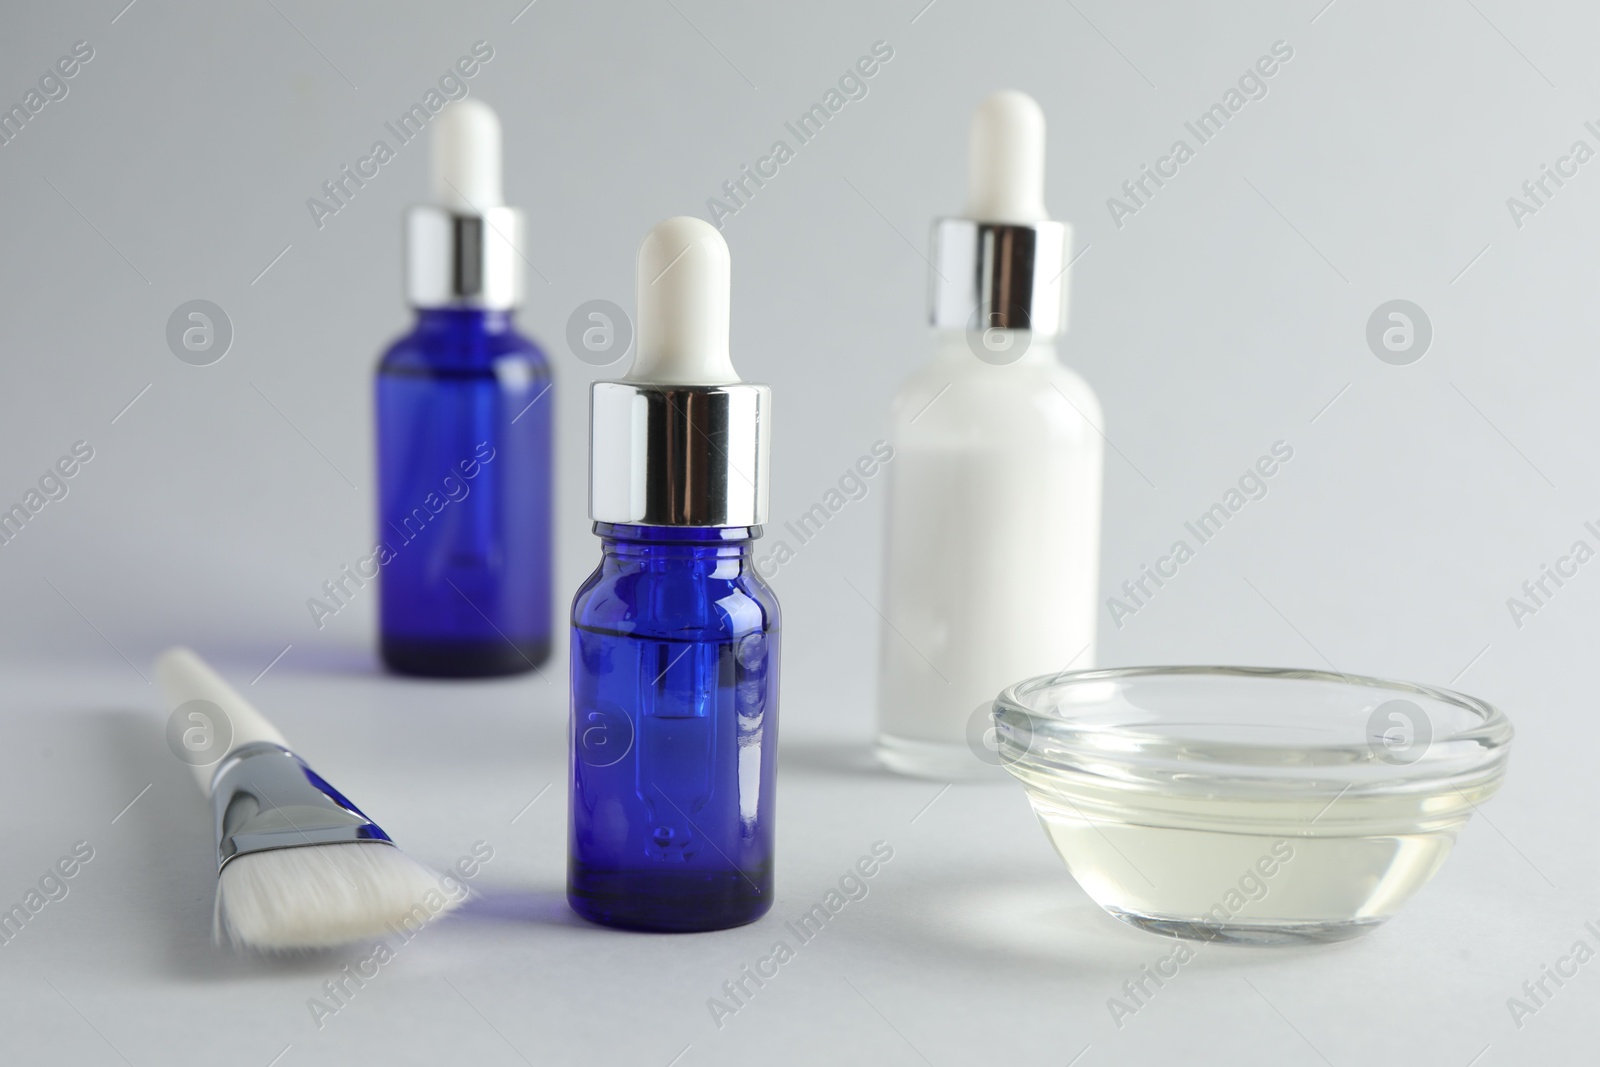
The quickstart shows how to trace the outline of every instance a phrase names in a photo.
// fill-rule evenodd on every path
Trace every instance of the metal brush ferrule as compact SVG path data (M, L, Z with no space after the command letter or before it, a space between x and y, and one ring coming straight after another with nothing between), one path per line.
M934 224L930 319L936 328L978 331L997 328L1030 330L1039 336L1054 336L1065 330L1067 311L1065 273L1072 228L1061 222L1003 223L944 217Z
M520 210L507 207L487 208L480 214L458 214L434 205L416 205L407 210L405 226L406 299L416 308L463 308L505 310L521 305L523 299L522 244L523 220Z
M224 758L213 779L212 796L216 820L219 870L234 858L259 852L306 845L375 842L393 844L387 834L291 751L270 743L247 745Z
M620 524L708 527L746 527L767 522L771 396L768 386L743 383L707 386L667 385L622 381L594 382L591 391L590 515L595 521Z

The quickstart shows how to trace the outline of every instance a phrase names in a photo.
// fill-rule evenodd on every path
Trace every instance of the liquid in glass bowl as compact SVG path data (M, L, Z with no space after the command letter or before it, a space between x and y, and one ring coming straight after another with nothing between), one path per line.
M1000 761L1024 786L1045 831L1081 887L1110 914L1144 930L1191 939L1252 944L1326 943L1359 936L1387 920L1438 870L1476 806L1491 797L1503 779L1512 731L1503 713L1483 701L1439 688L1310 670L1181 666L1079 671L1031 679L1006 688L993 706Z

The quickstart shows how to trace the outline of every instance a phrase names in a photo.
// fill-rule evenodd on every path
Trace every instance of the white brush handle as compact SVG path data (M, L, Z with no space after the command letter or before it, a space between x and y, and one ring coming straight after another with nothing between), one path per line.
M155 662L155 673L167 704L172 710L191 700L205 700L219 707L227 719L226 724L212 724L214 729L225 730L229 739L226 750L216 754L218 759L192 767L203 793L210 795L213 775L219 762L230 753L246 745L263 742L289 747L281 733L235 689L220 676L195 652L185 647L174 647L163 652Z

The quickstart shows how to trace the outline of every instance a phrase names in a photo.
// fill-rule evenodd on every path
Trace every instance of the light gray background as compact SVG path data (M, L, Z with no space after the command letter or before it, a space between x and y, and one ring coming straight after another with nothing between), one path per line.
M0 156L1 500L10 503L79 438L96 457L0 556L4 744L0 748L0 900L11 904L78 839L93 843L95 860L0 955L0 1057L10 1064L889 1063L1545 1064L1592 1059L1600 962L1590 962L1519 1030L1505 1003L1597 921L1592 662L1600 563L1591 563L1518 629L1505 602L1600 519L1594 410L1599 160L1517 228L1505 202L1600 119L1594 12L1577 3L1340 0L1285 3L668 2L407 5L108 2L8 7L0 19L0 102L12 103L78 39L96 56ZM883 485L849 507L775 579L785 610L780 897L771 919L738 931L691 937L630 936L580 924L564 907L564 648L542 678L454 685L393 681L375 670L371 591L318 631L304 601L367 546L373 521L369 380L377 352L408 320L398 296L399 211L426 193L425 148L411 145L319 232L304 204L480 38L495 52L471 88L504 118L508 199L527 210L531 294L521 322L553 352L559 413L559 589L573 590L598 553L583 512L587 367L562 342L570 310L595 297L631 306L634 249L657 219L694 212L881 38L895 58L725 229L733 253L735 361L776 395L773 515L806 510L886 429L890 396L932 348L923 326L928 220L962 207L967 113L997 87L1033 92L1050 118L1048 203L1078 234L1067 357L1101 395L1109 438L1102 580L1106 594L1156 557L1278 439L1294 446L1294 461L1137 616L1103 628L1100 663L1215 662L1320 666L1455 685L1504 705L1520 732L1506 790L1466 830L1449 864L1393 923L1360 942L1319 950L1208 950L1119 1031L1105 1001L1173 945L1107 919L1071 884L1015 788L893 780L868 764L877 615L849 585L877 596ZM237 959L210 946L211 831L187 772L165 749L149 660L173 642L193 643L275 717L309 758L423 859L446 865L481 838L495 848L475 913L427 931L319 1031L305 1003L356 952L284 964ZM879 839L896 851L871 888L719 1031L705 1004ZM1279 39L1295 57L1138 215L1115 227L1105 203ZM167 351L166 317L194 297L225 307L237 334L226 359L197 369ZM1380 363L1363 339L1371 311L1402 297L1431 316L1433 347L1411 366Z

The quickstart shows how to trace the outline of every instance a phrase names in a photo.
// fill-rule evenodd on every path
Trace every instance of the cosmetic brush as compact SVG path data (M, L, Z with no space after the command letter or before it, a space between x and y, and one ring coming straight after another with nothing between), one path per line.
M388 835L295 754L275 727L192 650L173 647L157 658L154 671L170 708L204 701L196 711L210 720L220 711L221 721L208 723L215 737L227 744L219 760L194 768L202 792L213 801L218 853L218 878L213 933L220 943L223 932L235 947L280 952L323 948L380 935L404 918L429 920L459 902L441 890L439 876L395 846Z

